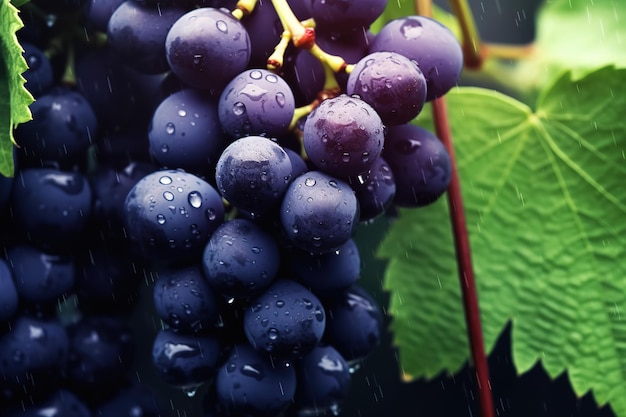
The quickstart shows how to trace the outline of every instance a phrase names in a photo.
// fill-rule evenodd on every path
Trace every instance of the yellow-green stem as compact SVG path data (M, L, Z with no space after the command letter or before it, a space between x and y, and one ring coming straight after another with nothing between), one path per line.
M479 69L482 65L484 60L481 39L471 10L467 0L449 0L450 5L459 22L462 38L462 45L464 54L465 66L470 69Z

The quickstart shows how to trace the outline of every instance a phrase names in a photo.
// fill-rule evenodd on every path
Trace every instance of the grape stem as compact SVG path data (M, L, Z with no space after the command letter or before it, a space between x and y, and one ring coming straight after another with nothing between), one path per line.
M454 239L456 257L466 323L472 359L476 374L476 382L479 395L479 403L482 417L494 417L494 409L487 358L484 345L478 297L472 262L471 251L463 201L460 183L448 117L446 102L444 96L431 101L436 135L440 138L449 153L451 161L451 180L447 194L450 217ZM415 0L416 12L428 17L432 17L432 5L431 0ZM462 24L463 19L471 19L471 12L468 7L464 15L457 15ZM458 2L467 4L465 0L461 0ZM474 43L477 38L471 38ZM479 46L479 41L475 44Z
M459 22L462 38L462 47L464 55L464 63L466 68L476 70L481 68L484 62L486 51L481 41L480 36L471 10L467 0L448 0L452 10Z

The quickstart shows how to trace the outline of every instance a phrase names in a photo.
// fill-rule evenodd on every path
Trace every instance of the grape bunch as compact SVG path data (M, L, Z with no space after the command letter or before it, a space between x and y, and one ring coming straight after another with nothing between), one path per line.
M0 178L1 240L4 252L0 265L0 404L8 404L7 416L40 415L51 408L66 416L161 415L154 392L128 375L136 355L129 319L136 310L141 285L151 286L151 316L158 325L150 354L155 372L168 384L191 395L202 392L205 416L304 416L338 414L350 391L351 378L380 342L383 317L378 301L360 284L361 258L354 238L359 226L403 207L421 207L433 203L448 189L452 166L446 148L434 134L411 123L429 102L445 95L457 82L463 64L461 47L447 28L430 18L414 15L390 21L374 34L368 28L385 10L386 0L315 1L193 0L32 0L21 12L26 26L17 33L30 69L23 76L36 101L31 106L33 120L16 127L15 178Z

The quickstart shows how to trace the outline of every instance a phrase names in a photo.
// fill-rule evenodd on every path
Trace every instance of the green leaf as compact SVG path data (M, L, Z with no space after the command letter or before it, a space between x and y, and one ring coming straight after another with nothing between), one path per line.
M516 369L523 374L539 360L552 378L567 370L575 392L581 395L591 389L599 405L609 402L618 416L626 416L626 221L626 156L626 69L605 67L576 80L567 72L542 93L534 110L500 93L473 87L454 89L446 97L463 193L479 295L486 348L489 352L508 321L513 321L512 346ZM456 372L469 357L455 258L445 198L430 207L403 211L380 246L377 255L389 260L384 287L391 292L389 311L393 316L392 326L403 372L408 377L430 377L444 370ZM417 121L425 127L433 128L426 114Z
M16 37L16 33L23 25L18 13L18 9L13 6L9 0L0 0L0 174L7 176L13 176L13 148L14 144L13 131L14 127L31 119L31 114L28 107L33 101L33 97L24 87L25 80L22 75L27 68L27 64L22 55L23 50Z

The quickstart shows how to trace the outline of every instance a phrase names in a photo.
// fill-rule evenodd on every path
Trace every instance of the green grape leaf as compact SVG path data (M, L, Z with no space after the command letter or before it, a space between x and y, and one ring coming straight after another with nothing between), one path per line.
M621 316L626 315L626 136L626 70L606 66L577 79L568 71L544 90L533 109L501 93L473 87L453 89L446 97L464 200L478 290L486 349L490 352L503 328L512 320L512 354L517 371L524 374L539 361L552 378L567 370L574 391L581 395L591 389L599 405L609 403L618 416L626 416L626 320ZM403 209L379 247L378 256L389 260L383 284L390 293L391 325L405 378L431 377L441 372L457 372L468 358L469 351L446 201L442 199L426 209ZM426 113L416 123L432 129L432 122Z
M12 176L14 171L13 160L13 148L14 144L13 131L14 127L31 119L31 114L28 106L33 102L33 97L24 86L25 80L22 75L27 68L27 64L22 55L23 50L16 37L16 33L23 25L17 10L9 0L0 0L0 174L7 176Z

